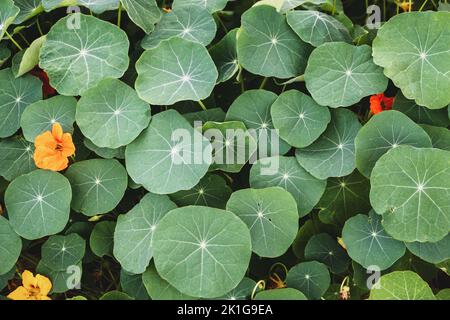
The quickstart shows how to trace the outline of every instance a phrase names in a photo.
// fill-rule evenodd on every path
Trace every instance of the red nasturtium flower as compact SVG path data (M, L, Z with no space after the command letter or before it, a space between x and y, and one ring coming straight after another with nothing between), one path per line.
M370 101L370 109L373 114L377 114L383 111L388 110L392 110L392 108L394 101L394 97L387 97L383 94L385 93L382 93L371 96Z
M44 98L46 98L52 96L56 94L56 90L50 85L49 78L46 72L41 69L36 67L36 68L31 71L30 70L30 74L37 77L42 81L43 85L43 94Z
M55 171L60 171L67 168L69 162L68 157L74 155L75 151L75 147L73 143L71 133L64 133L60 123L53 123L52 132L47 131L35 138L35 147L34 160L37 167L43 169Z

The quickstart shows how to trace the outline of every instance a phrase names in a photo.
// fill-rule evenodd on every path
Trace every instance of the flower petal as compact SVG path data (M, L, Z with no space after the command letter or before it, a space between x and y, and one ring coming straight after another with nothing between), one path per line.
M54 123L52 127L52 133L53 137L58 141L56 142L62 142L63 135L63 131L62 126L58 123Z
M30 294L28 290L25 287L21 286L20 286L8 295L7 298L11 299L12 300L28 300L30 296Z
M46 277L39 274L36 277L37 281L37 285L40 289L40 295L45 296L47 296L50 291L52 287L52 284L50 280Z

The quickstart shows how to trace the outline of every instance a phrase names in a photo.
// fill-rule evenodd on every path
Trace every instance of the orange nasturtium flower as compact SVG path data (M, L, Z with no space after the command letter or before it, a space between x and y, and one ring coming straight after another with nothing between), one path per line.
M48 295L52 287L51 281L47 278L43 276L38 274L34 277L30 271L26 270L22 273L22 283L23 285L19 287L12 292L7 297L12 300L51 300Z
M408 12L413 8L411 8L413 3L408 0L403 0L402 2L398 2L398 4L397 4L403 11L404 12Z
M387 110L391 110L394 102L394 97L386 97L383 92L382 94L378 94L371 96L370 101L370 109L373 114L377 114L383 111Z
M51 132L47 131L35 138L35 147L34 160L37 168L55 171L60 171L67 168L69 162L68 157L74 155L75 151L75 147L73 143L71 134L62 132L64 131L59 123L54 123Z

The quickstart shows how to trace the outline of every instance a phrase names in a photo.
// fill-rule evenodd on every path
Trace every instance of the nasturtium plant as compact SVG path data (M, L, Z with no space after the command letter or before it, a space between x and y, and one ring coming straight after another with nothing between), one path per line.
M0 0L0 300L148 300L185 300L181 317L204 308L190 308L190 300L276 300L449 299L450 251L450 18L447 1L409 1L273 0Z

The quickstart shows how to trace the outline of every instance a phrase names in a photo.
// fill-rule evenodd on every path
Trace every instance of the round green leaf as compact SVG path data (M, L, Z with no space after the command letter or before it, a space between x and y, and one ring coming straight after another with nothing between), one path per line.
M19 7L20 11L16 18L14 22L15 24L19 24L35 16L43 11L43 9L41 6L41 0L14 0L15 6Z
M370 187L369 180L360 174L355 170L351 175L340 178L332 178L328 179L325 192L317 205L321 209L319 216L324 223L331 224L343 225L345 221L359 212L368 212L371 208L369 200L369 195Z
M8 220L0 215L0 271L0 275L4 274L11 270L15 265L20 255L22 248L22 242L20 238L14 231L11 227Z
M145 49L151 49L156 47L163 41L175 37L181 38L207 46L215 37L217 28L214 20L210 13L205 9L199 6L192 5L190 6L180 6L179 8L175 7L172 11L163 15L160 22L156 26L155 30L144 38L141 43L141 46Z
M27 75L16 79L10 69L5 69L0 71L0 138L8 137L14 134L19 129L21 116L27 106L37 101L42 99L42 84L40 80L33 76Z
M260 292L255 296L255 300L308 300L304 294L302 292L292 288L283 288L279 289L273 289L267 290Z
M84 142L84 146L95 153L99 156L106 159L114 159L112 158L121 159L125 159L125 146L118 148L114 149L108 148L101 148L97 146L91 141L85 137Z
M46 40L46 36L45 35L36 39L32 42L28 48L15 55L12 62L12 70L16 78L21 76L27 73L33 69L38 65L39 61L39 53L41 48L43 44Z
M66 271L70 266L77 265L81 261L85 254L86 244L85 240L75 233L64 236L60 235L51 236L42 246L41 251L41 260L46 266L55 271Z
M11 50L7 47L6 43L0 43L0 68L11 56Z
M73 133L73 124L75 120L75 113L77 101L74 97L56 96L51 98L33 103L26 108L22 115L21 122L21 126L25 139L31 142L34 142L35 138L46 131L51 131L54 123L59 123L62 127L64 132Z
M123 269L134 274L141 274L146 270L153 255L154 247L153 242L154 234L159 222L167 212L178 207L165 195L157 195L149 193L131 210L127 214L119 216L114 234L114 256L120 263Z
M161 16L161 12L155 0L120 0L128 15L132 21L148 34L154 30L154 25L160 20Z
M411 271L396 271L382 276L379 281L380 288L374 288L371 290L369 300L435 300L435 297L429 285L415 273Z
M257 149L255 138L248 132L246 127L243 122L237 121L228 121L222 123L209 121L203 125L203 135L208 139L209 139L213 148L213 155L212 164L210 168L211 171L218 170L236 173L240 171Z
M89 15L78 14L80 28L68 27L72 25L71 16L64 17L54 24L47 35L47 39L40 51L40 67L45 70L50 79L50 84L62 95L74 96L83 94L86 90L94 86L104 78L121 78L129 66L128 50L130 45L125 31L110 23Z
M89 241L89 245L93 253L97 256L101 258L107 255L111 257L113 253L114 237L114 231L116 227L116 223L113 221L103 221L96 224L90 236Z
M437 242L433 243L428 242L422 243L419 242L405 243L409 251L423 260L427 262L435 264L443 262L450 259L450 234L449 234L441 240Z
M400 90L394 99L393 109L401 112L405 114L415 122L417 123L424 124L446 127L450 125L450 119L447 112L446 108L434 110L429 109L425 107L417 105L414 100L409 100L403 96Z
M158 274L155 267L152 262L147 269L142 275L143 283L146 288L148 293L152 300L191 300L196 299L182 293L173 287Z
M90 9L93 13L100 14L106 11L111 10L115 10L118 8L119 4L119 0L77 0L79 4L84 6Z
M351 38L347 28L339 21L331 16L321 12L312 10L295 10L287 13L287 21L289 25L300 38L304 41L311 44L315 47L317 47L327 42L344 42L351 43Z
M56 172L40 170L36 170L28 174L19 176L8 187L5 193L5 201L9 216L11 225L16 232L22 237L29 240L33 240L57 233L63 230L67 223L69 218L72 191L69 181L62 175Z
M76 113L76 121L83 134L99 147L115 149L130 143L148 126L151 116L151 111L149 105L145 102L141 100L133 89L119 80L115 79L106 79L101 81L98 85L85 91L77 106Z
M351 258L365 268L372 266L377 266L380 270L384 270L390 267L405 254L405 245L401 242L394 239L386 233L381 223L381 217L371 210L369 216L365 215L359 214L347 220L342 231L342 236L348 253Z
M251 253L251 240L250 233L245 223L232 213L220 209L192 206L171 210L160 222L154 234L154 257L156 268L159 274L182 293L197 297L210 298L222 296L238 285L243 278L249 264Z
M275 186L281 187L290 192L296 201L299 216L302 217L309 213L319 201L325 190L326 184L326 180L320 180L315 178L299 165L298 161L293 157L289 157L277 156L258 160L252 167L250 173L250 184L252 188L263 188ZM267 162L277 166L277 170L271 174L265 173Z
M230 197L232 190L227 184L224 178L215 174L208 174L200 180L200 182L190 190L182 190L170 195L171 199L180 207L191 205L214 207L221 209L225 209L226 203Z
M351 111L344 109L339 109L335 110L331 110L331 122L321 137L308 147L296 150L296 157L302 167L303 167L311 174L319 179L325 179L331 177L341 177L349 174L356 168L355 157L355 138L361 126L356 115Z
M256 282L250 278L244 277L240 283L232 290L225 295L216 299L220 300L249 300L252 294L253 290L256 286Z
M285 154L291 148L289 144L279 138L275 132L270 113L271 106L277 100L277 95L269 91L263 90L248 90L239 96L231 105L226 115L226 121L242 121L248 129L253 129L258 140L258 148L264 147L268 150L259 150L257 154L261 157L270 156L281 154ZM264 156L260 153L265 151L267 152Z
M0 290L3 290L8 284L9 280L13 279L16 273L16 269L15 264L7 273L1 274L0 275ZM2 300L1 297L0 300Z
M100 257L104 257L105 255L112 256L113 252L114 238L114 234L116 223L112 221L103 221L96 224L91 233L89 242L90 244L90 248L94 254Z
M182 115L193 125L195 121L208 122L208 121L223 122L225 121L225 117L226 115L224 111L220 108L213 108L209 109L200 111L185 113Z
M331 116L328 108L318 105L313 99L297 90L290 90L281 94L271 107L271 114L274 127L279 130L280 137L291 145L298 148L306 147L318 139L321 134L326 130L327 126L331 120Z
M315 235L311 237L306 246L304 255L307 260L316 260L321 262L327 265L332 273L339 274L344 273L348 268L350 261L349 257L343 249L337 242L336 240L326 233L321 233Z
M217 83L224 82L230 79L238 72L239 68L237 53L237 39L238 29L234 29L229 32L216 44L209 50L211 56L218 70L219 75Z
M111 291L106 293L98 300L136 300L127 294L119 291Z
M373 44L373 52L374 62L384 68L384 72L402 92L406 98L415 100L417 104L432 109L440 109L450 104L450 93L448 89L450 85L450 69L448 44L450 39L450 12L429 12L412 12L394 16L386 22L378 32Z
M142 275L140 274L138 275L130 274L123 270L121 270L120 275L120 280L121 288L125 293L134 298L138 300L149 300L149 296L145 287L143 283Z
M310 300L320 299L327 290L330 285L330 275L327 266L317 261L312 261L310 262L302 262L291 268L288 273L286 280L288 287L294 288L301 291Z
M418 149L408 146L402 146L392 150L380 158L374 167L371 177L370 201L376 212L383 215L383 225L386 231L395 239L410 242L437 242L446 236L450 228L450 152L437 149Z
M218 73L213 61L205 47L198 43L179 38L173 38L162 42L155 48L145 51L136 64L136 68L138 75L135 86L140 97L144 100L152 104L161 105L171 105L179 101L190 100L198 101L207 98L211 93L214 87L218 77Z
M433 148L435 148L450 151L450 130L446 128L441 127L437 127L426 125L421 125L422 129L426 132L431 139L432 144Z
M420 148L428 148L432 147L430 138L426 132L419 126L402 113L397 111L392 110L379 113L371 118L362 128L358 133L355 140L356 161L356 165L359 171L367 177L369 177L375 164L379 158L390 150L401 145L408 145Z
M287 23L285 16L277 12L275 8L265 5L253 7L242 15L241 30L238 37L237 44L238 59L240 64L249 72L267 77L288 78L295 77L302 74L306 66L308 56L310 52L310 46L302 41L292 30Z
M207 9L210 13L213 13L221 10L224 9L227 4L228 0L174 0L173 4L173 8L184 6L190 6L195 5L200 6Z
M128 181L127 173L124 167L116 160L95 159L73 163L65 173L72 186L73 192L72 209L88 216L107 213L115 208L124 196Z
M371 55L372 50L369 46L363 45L358 47L342 42L334 42L324 44L314 50L309 58L307 67L304 75L307 88L316 102L324 106L328 106L334 108L343 107L347 107L357 103L364 97L386 91L388 80L383 74L382 68L374 64Z
M450 288L447 288L440 291L436 294L436 298L439 300L450 300ZM443 4L442 2L441 4Z
M51 280L52 285L52 289L51 293L63 293L76 288L77 286L81 285L80 283L82 275L82 264L80 261L77 265L71 266L68 270L59 271L53 270L49 267L41 260L36 268L36 272L47 277Z
M234 213L245 222L250 231L252 242L252 250L261 257L277 257L283 255L293 242L296 236L298 228L298 218L296 202L290 193L279 187L272 187L263 189L245 189L234 192L227 203L226 209Z
M36 168L33 157L34 151L34 145L19 137L14 137L0 141L0 175L4 177L6 180L11 181L19 176L30 172Z
M188 190L195 186L206 173L211 162L211 144L196 130L175 110L169 110L155 115L150 125L133 143L126 147L126 166L129 174L133 181L142 185L151 192L161 194L168 194L183 190ZM177 136L176 132L184 136Z
M14 1L10 0L5 0L1 2L0 7L0 39L3 39L4 35L8 28L14 21L18 14L19 14L20 10L15 4Z

